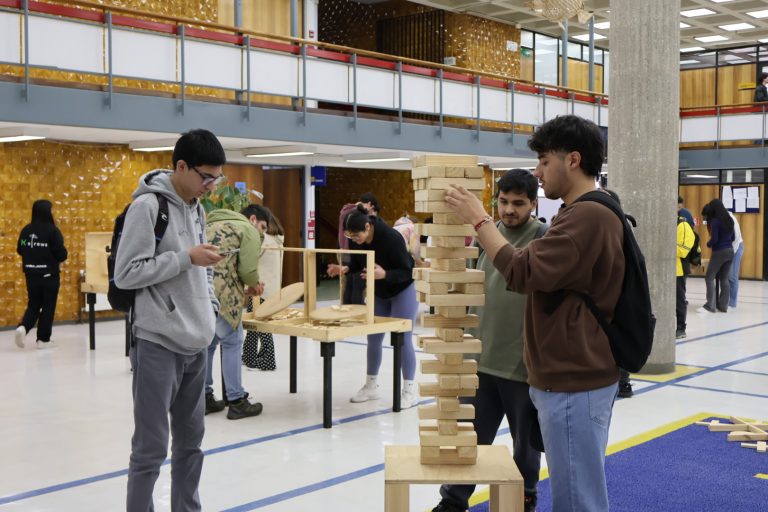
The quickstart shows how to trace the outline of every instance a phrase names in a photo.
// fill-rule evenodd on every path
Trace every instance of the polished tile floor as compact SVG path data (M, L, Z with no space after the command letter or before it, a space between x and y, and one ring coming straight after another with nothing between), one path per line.
M363 338L337 344L333 380L333 429L327 430L321 427L322 368L318 343L299 339L298 394L288 393L288 338L276 337L278 370L271 372L243 372L246 389L264 405L264 413L258 417L229 422L223 413L206 417L205 460L200 492L204 510L266 510L278 512L318 510L340 512L383 510L383 451L386 444L417 444L417 410L413 409L391 413L392 349L385 349L381 375L385 398L356 405L347 400L364 381L365 345ZM129 446L132 429L131 376L127 359L123 355L123 322L111 321L97 323L97 351L88 351L87 324L58 326L53 331L58 348L39 352L29 340L24 351L13 345L13 331L0 331L0 371L4 400L0 415L0 511L117 511L123 509ZM680 376L661 382L634 380L636 396L616 402L610 440L612 444L657 427L704 411L766 420L768 413L768 282L742 282L739 307L726 314L699 315L693 311L703 303L703 280L689 280L689 337L677 343L677 363L696 368L681 368ZM424 511L437 501L437 486L416 486L411 489L411 510ZM156 511L169 511L169 466L164 466L155 489ZM495 442L512 443L506 435Z

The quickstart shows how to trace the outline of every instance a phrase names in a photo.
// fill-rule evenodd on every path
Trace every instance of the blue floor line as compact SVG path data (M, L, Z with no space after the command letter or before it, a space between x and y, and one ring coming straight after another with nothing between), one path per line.
M325 485L326 481L340 483L372 473L383 469L383 464L369 467L359 471L372 470L367 473L354 476L359 472L354 472L331 479L246 504L239 506L248 508L234 508L228 510L251 510L308 493L314 490L328 487L334 483ZM0 498L0 505L16 502L42 495L65 490L97 482L127 475L127 469L116 471L25 492ZM681 382L709 373L726 369L728 367L768 356L768 352L762 353L708 368L693 374L683 376L661 383L654 383L635 391L635 395L646 393L663 387L677 385ZM227 445L205 451L204 455L213 455L273 440L322 429L322 424L317 424L297 429ZM334 421L333 425L339 425L391 412L391 408L387 408ZM695 338L678 343L686 343L711 338L768 324L768 321L761 323L714 333L710 335ZM693 386L679 386L764 398L768 396L704 388ZM499 430L499 434L508 434L509 428ZM428 403L434 400L419 401L419 405ZM163 465L169 464L171 460L166 460ZM381 466L378 470L370 469ZM264 500L273 500L268 503Z
M723 371L731 372L736 373L752 375L764 376L768 377L768 373L753 371L746 370L730 369L724 369Z
M757 327L768 325L768 321L763 322L746 326L727 330L718 332L703 336L692 338L687 338L680 341L676 341L676 345L679 345L702 340L713 338L732 333L750 329Z

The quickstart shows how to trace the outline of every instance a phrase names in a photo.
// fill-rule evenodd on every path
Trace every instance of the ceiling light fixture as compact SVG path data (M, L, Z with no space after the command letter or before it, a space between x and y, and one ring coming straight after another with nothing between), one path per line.
M243 156L251 158L287 157L296 156L306 156L315 154L315 148L311 146L299 145L292 145L288 146L279 146L263 147L244 149L242 151Z
M721 25L719 25L719 29L720 28L727 31L733 31L748 30L756 27L750 23L742 22L740 23Z
M133 141L129 142L129 148L134 151L145 152L149 152L172 151L175 147L176 139L158 139L154 140Z
M759 19L765 18L768 17L768 9L764 10L762 10L756 11L746 12L746 14L754 18Z
M695 9L683 11L682 10L680 14L685 17L689 17L689 18L709 15L716 14L716 12L706 8L701 8L699 9Z
M572 38L578 40L583 41L588 41L589 39L589 34L581 34L579 35L575 36ZM599 40L606 39L606 36L604 36L598 33L594 33L594 40Z
M684 53L701 51L705 49L706 48L695 46L697 47L692 47L682 48L680 49L680 53Z
M681 22L679 23L680 29L688 28L692 26L688 24L683 22Z
M687 59L689 60L684 60L680 61L680 65L698 64L701 61L694 59Z
M603 21L605 22L600 22L593 24L594 28L604 30L606 30L610 28L610 22L608 21Z
M17 142L33 140L45 139L48 133L46 129L30 128L21 126L19 127L0 128L0 143L11 142Z
M725 41L729 40L729 38L719 35L714 35L710 36L706 36L698 37L693 38L701 42L708 43Z

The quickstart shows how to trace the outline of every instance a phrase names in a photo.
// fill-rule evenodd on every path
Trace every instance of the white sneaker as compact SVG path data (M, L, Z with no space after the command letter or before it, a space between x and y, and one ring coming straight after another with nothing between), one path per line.
M417 394L415 389L407 390L404 389L401 394L401 409L408 409L418 404L419 398Z
M22 325L16 328L15 333L15 342L16 346L23 349L25 347L24 340L27 333L25 327Z
M53 340L46 342L45 342L38 340L37 339L36 344L38 350L42 350L56 348L56 346Z
M350 402L357 403L363 402L371 400L375 400L380 398L380 390L378 384L370 385L366 384L354 395L350 398Z

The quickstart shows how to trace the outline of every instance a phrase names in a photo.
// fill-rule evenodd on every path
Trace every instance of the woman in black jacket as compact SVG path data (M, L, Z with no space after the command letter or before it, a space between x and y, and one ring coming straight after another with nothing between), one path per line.
M768 101L768 73L763 72L759 76L757 86L755 90L754 97L754 102L761 102Z
M58 293L60 285L59 264L67 259L67 251L65 247L62 234L55 224L51 210L52 206L50 201L42 199L33 202L31 223L23 228L18 239L17 252L22 258L23 269L25 274L28 297L28 304L22 321L16 329L15 338L16 345L20 348L24 348L24 337L37 324L37 349L52 348L55 344L50 340Z

